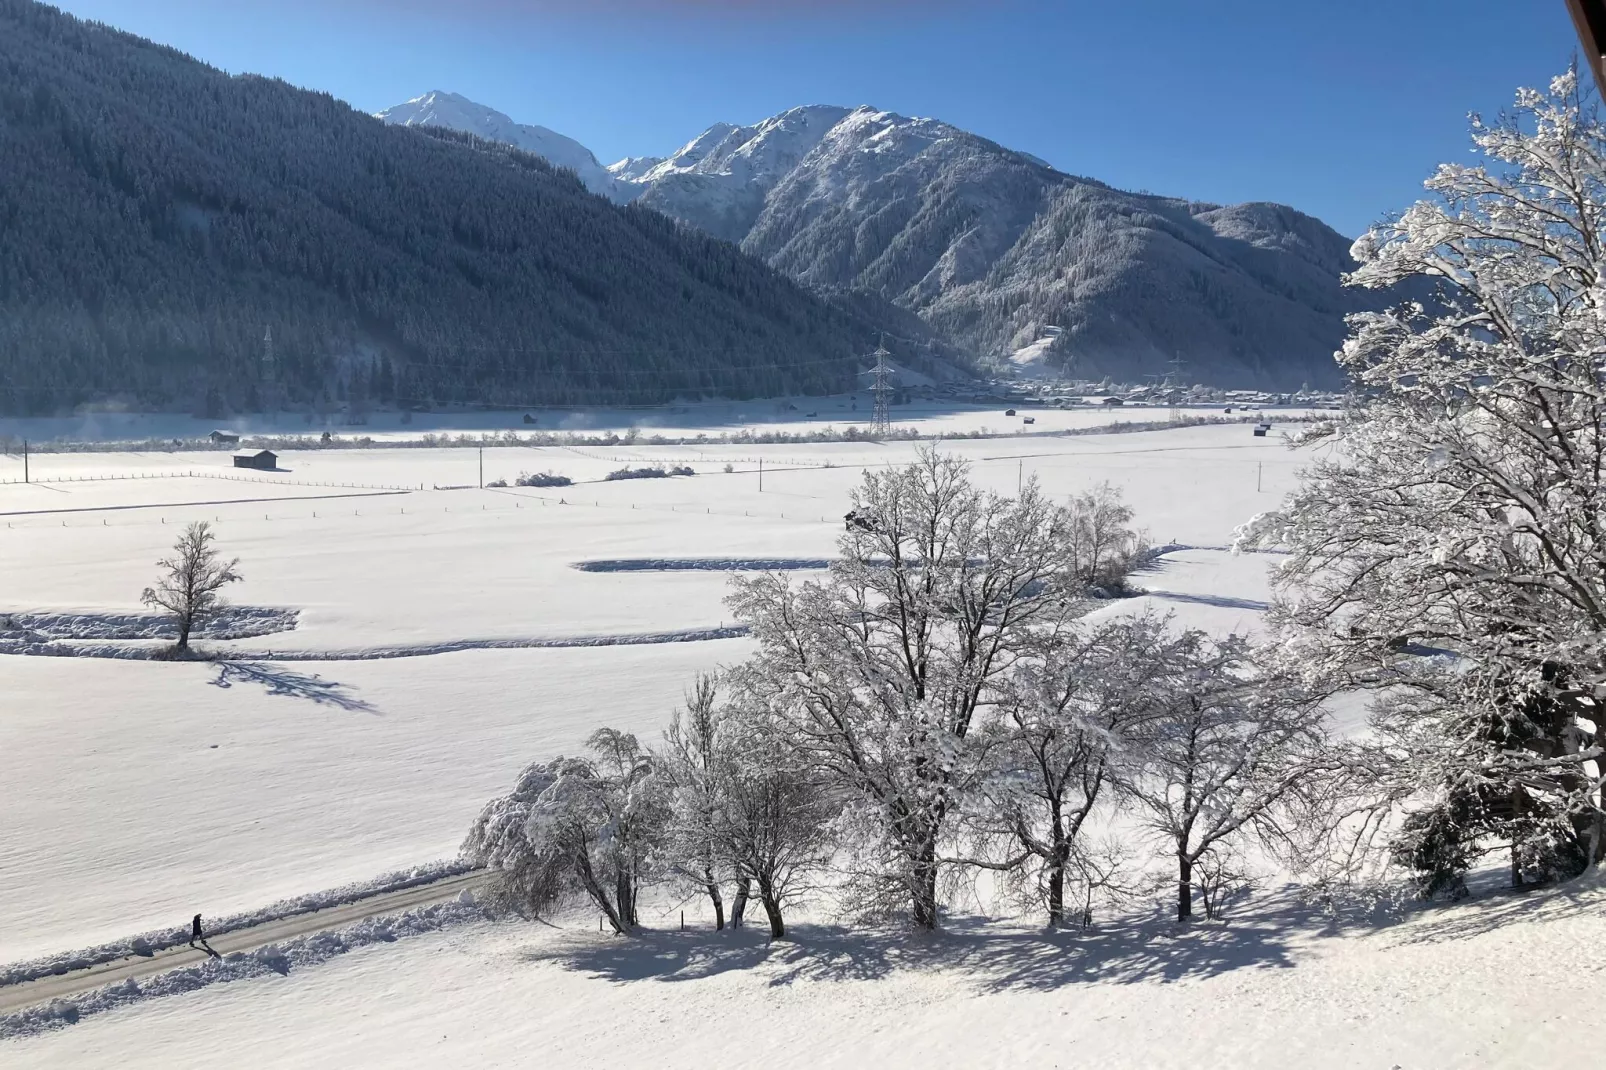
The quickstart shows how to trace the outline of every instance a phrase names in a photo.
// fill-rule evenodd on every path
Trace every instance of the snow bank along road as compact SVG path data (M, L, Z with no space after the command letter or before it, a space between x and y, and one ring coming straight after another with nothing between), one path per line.
M321 909L280 918L209 937L207 942L218 955L251 951L269 944L344 927L367 919L446 901L478 886L485 878L484 871L474 871ZM0 1017L30 1006L80 995L102 986L145 977L207 960L205 951L183 944L146 955L134 955L76 970L15 984L0 985Z

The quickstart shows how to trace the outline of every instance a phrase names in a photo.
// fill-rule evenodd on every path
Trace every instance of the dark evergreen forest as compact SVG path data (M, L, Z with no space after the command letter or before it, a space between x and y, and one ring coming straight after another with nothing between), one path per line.
M848 389L878 325L850 306L828 304L750 256L647 209L614 207L536 157L455 134L389 127L331 97L258 76L229 76L175 51L27 0L0 0L0 412L47 413L92 401L213 412L321 404L636 403L699 395L751 396Z

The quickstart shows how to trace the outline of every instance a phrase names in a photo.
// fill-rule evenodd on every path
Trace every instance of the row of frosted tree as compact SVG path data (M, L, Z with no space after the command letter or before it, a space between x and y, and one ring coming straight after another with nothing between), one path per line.
M1148 554L1130 527L1131 513L1107 486L1056 505L1029 484L1014 498L979 489L959 459L928 451L907 468L866 474L828 574L813 580L772 573L735 581L728 603L758 644L748 662L697 680L657 748L610 728L593 736L590 755L533 764L510 795L490 803L468 839L468 855L503 874L508 904L536 914L576 891L585 893L620 932L637 925L636 903L643 884L668 880L707 898L716 922L740 921L755 898L780 936L787 902L828 885L835 904L858 917L907 911L917 926L933 927L954 880L985 871L1014 903L1037 905L1055 926L1082 919L1116 887L1133 887L1140 850L1157 845L1171 860L1178 916L1192 916L1197 888L1211 910L1242 878L1236 843L1275 832L1275 818L1323 741L1321 692L1276 654L1235 636L1217 639L1152 614L1098 613Z
M717 919L740 919L757 897L778 936L790 901L820 891L844 914L905 914L917 927L935 927L944 904L988 874L991 890L1035 906L1055 925L1076 921L1163 859L1182 919L1200 894L1212 914L1253 874L1281 870L1330 901L1351 892L1462 896L1473 871L1506 868L1513 887L1570 879L1606 858L1606 317L1606 133L1570 73L1472 132L1483 161L1440 167L1426 200L1356 242L1354 286L1435 285L1433 300L1355 316L1340 361L1357 388L1349 411L1303 437L1311 459L1296 494L1239 530L1240 551L1275 551L1277 595L1264 641L1208 635L1108 603L1143 556L1119 499L1107 489L1058 505L1029 485L1011 499L976 488L961 462L930 451L907 469L865 475L831 570L820 579L767 575L735 581L729 602L757 644L747 662L696 682L660 746L602 730L586 756L536 764L474 824L466 855L498 872L507 903L534 914L584 893L622 933L638 925L642 889L663 880L707 898ZM1365 700L1366 725L1341 732L1330 713L1335 695Z

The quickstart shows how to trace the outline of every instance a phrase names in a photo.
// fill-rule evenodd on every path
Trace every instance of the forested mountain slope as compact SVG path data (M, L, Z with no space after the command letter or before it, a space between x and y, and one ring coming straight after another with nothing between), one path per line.
M705 392L744 395L839 389L849 384L874 332L749 256L650 211L613 206L533 156L452 133L426 134L389 126L330 97L254 76L231 77L167 48L22 0L0 0L0 410L36 413L96 400L215 409L325 400L626 402ZM270 327L275 360L263 361Z
M1339 275L1351 267L1347 240L1318 220L1281 205L1252 203L1228 207L1116 190L1094 180L1074 177L948 124L862 108L801 107L748 128L719 123L668 158L624 161L611 168L617 179L641 187L637 202L733 241L808 285L866 290L916 313L942 336L984 355L1001 355L1037 339L1047 324L1065 328L1053 354L1075 374L1137 380L1181 355L1188 380L1242 386L1336 385L1340 376L1332 355L1344 335L1343 314L1376 303L1377 295L1343 290Z

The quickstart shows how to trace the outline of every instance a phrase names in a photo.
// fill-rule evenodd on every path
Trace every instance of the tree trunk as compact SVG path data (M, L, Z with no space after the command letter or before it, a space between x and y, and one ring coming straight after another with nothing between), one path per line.
M1521 787L1514 787L1511 792L1510 799L1512 826L1510 857L1510 885L1513 890L1523 888L1523 882L1520 855L1520 844L1519 823L1523 814L1523 796Z
M189 638L192 630L193 620L189 614L182 614L179 618L179 636L176 649L180 651L187 651L189 647Z
M1193 890L1191 880L1193 863L1185 854L1179 854L1178 900L1177 919L1181 921L1189 920L1192 915Z
M1064 925L1064 892L1065 880L1063 860L1050 859L1048 863L1048 903L1049 927L1057 929Z
M705 869L704 874L705 887L712 904L716 921L716 931L723 930L725 926L724 905L719 884L714 878L711 870Z
M631 879L627 873L620 873L616 880L616 899L617 913L622 932L632 931L637 925L636 910Z
M746 907L750 897L752 879L744 876L737 879L737 892L732 905L730 924L733 929L743 928Z
M622 934L626 931L619 912L614 903L610 902L607 893L596 879L589 866L582 865L578 868L581 881L587 892L602 911L616 934Z
M937 889L938 866L935 857L935 843L928 841L918 849L913 864L911 876L911 892L912 920L918 929L935 930L938 924Z
M769 882L760 880L759 885L761 901L769 921L771 938L783 938L786 934L780 903L775 895L773 887Z

